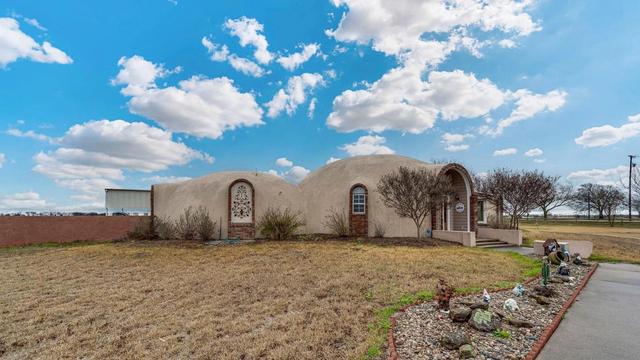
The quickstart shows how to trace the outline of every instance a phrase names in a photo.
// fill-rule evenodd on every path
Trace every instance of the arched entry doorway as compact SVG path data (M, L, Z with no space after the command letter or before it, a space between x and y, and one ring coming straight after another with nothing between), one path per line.
M449 177L454 189L454 194L450 196L448 201L437 210L435 216L432 216L432 221L436 222L435 229L451 231L475 231L475 208L473 192L473 187L471 177L463 166L456 164L449 164L440 169L440 174Z

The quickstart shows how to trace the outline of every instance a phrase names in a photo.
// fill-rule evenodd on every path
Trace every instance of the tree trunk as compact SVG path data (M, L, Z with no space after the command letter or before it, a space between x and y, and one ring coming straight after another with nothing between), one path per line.
M543 212L543 216L544 220L547 220L548 216L549 210L545 209L547 208L542 208Z

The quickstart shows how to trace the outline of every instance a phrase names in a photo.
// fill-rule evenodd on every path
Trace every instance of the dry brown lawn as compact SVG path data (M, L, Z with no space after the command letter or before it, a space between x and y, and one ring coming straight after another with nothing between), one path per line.
M433 288L438 278L444 277L458 287L487 287L502 281L520 280L526 264L507 254L457 247L439 247L381 246L347 242L270 242L247 245L211 247L199 246L190 248L159 243L132 243L106 244L61 248L0 250L0 357L9 359L66 358L101 359L127 358L204 359L342 359L362 357L370 341L368 326L375 321L375 313L405 294Z
M524 224L520 226L524 232L524 236L530 239L547 239L552 238L560 240L584 240L593 242L594 249L593 256L596 259L608 261L619 261L635 263L640 263L640 227L633 227L617 225L612 227L605 224L595 225L585 225L568 223L566 224L556 224L558 223L546 224L542 223L538 224L530 223L532 224Z

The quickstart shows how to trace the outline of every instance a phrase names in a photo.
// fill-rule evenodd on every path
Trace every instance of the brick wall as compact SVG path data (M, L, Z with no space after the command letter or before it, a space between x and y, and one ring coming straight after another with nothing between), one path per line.
M360 184L355 184L351 189L349 193L349 221L350 233L355 236L368 237L368 210L369 206L368 189L364 185ZM353 214L353 201L352 190L357 187L362 187L365 191L365 214Z
M61 243L79 241L102 241L119 239L124 237L128 231L132 230L139 221L146 217L134 216L32 216L0 216L0 247L51 242Z

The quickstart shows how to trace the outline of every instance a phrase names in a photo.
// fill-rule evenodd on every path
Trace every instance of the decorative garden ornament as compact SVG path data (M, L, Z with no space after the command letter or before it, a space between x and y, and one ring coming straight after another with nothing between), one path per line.
M491 298L491 297L486 289L487 288L483 289L483 302L488 304L490 302Z
M543 257L543 263L541 272L542 278L542 285L546 287L548 285L550 272L550 266L548 257L544 256L546 257Z
M560 275L565 276L569 276L569 268L566 262L562 261L560 265L557 270L557 274Z
M436 286L436 290L435 299L437 303L438 309L448 312L450 304L450 300L453 294L454 290L444 279L439 279L439 280Z
M513 288L512 292L515 296L519 297L523 295L525 291L525 289L523 285L519 283Z
M503 305L503 309L506 310L513 312L514 311L518 311L519 309L518 305L515 299L510 298L506 300Z

